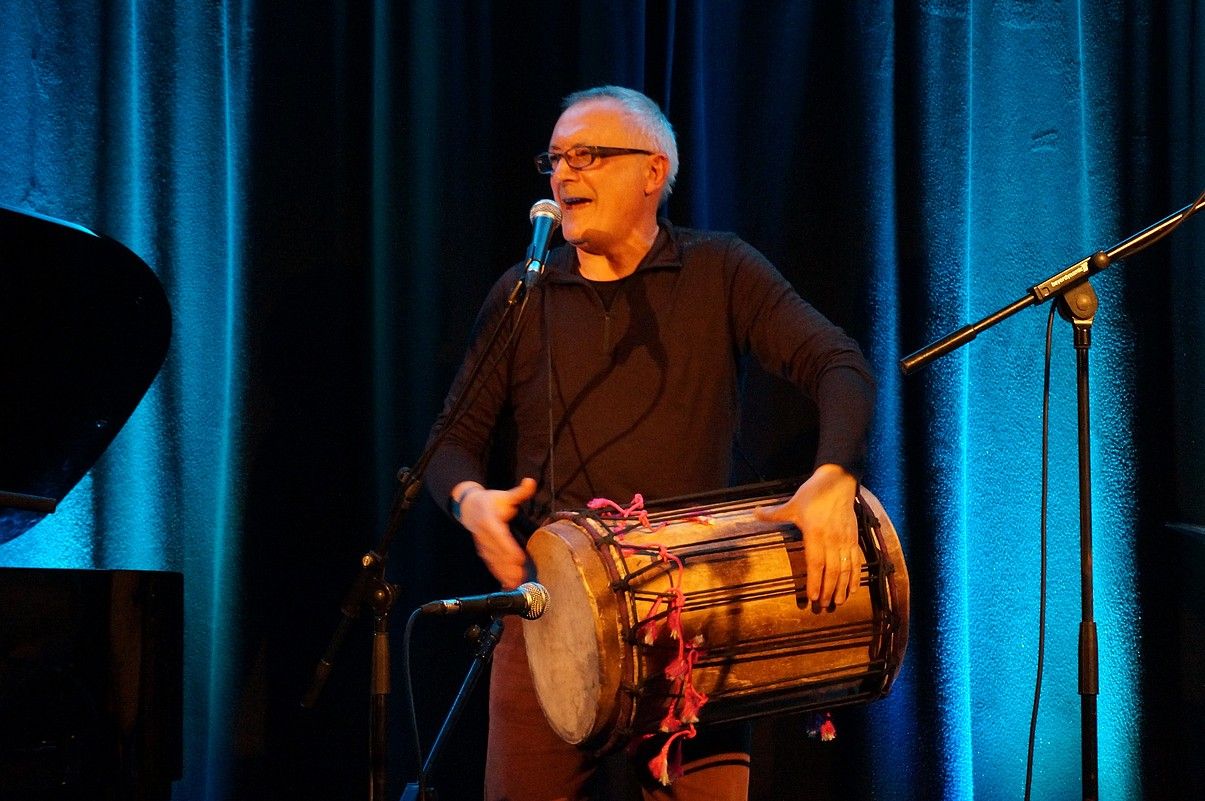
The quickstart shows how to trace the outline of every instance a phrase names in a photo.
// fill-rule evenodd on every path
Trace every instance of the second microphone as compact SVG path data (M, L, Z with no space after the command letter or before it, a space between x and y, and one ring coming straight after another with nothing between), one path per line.
M528 620L535 620L543 615L549 602L549 593L545 587L535 582L526 582L513 590L435 601L423 605L419 610L424 614L446 615L487 613L496 616L511 614L517 614Z

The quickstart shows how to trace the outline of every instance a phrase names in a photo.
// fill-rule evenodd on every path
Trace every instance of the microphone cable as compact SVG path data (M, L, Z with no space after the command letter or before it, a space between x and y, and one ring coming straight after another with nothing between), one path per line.
M1028 739L1024 801L1030 801L1031 795L1036 733L1044 668L1047 593L1048 529L1049 451L1049 419L1053 323L1058 304L1052 304L1049 312L1046 331L1041 440L1040 536L1039 611L1038 640L1034 694Z
M473 405L484 388L484 382L475 380L482 367L486 368L486 375L492 375L508 352L522 328L529 299L532 293L526 290L517 309L504 342L498 348L497 339L500 329L496 324L498 315L504 315L510 307L505 305L495 311L490 320L496 323L492 334L477 357L475 365L469 370L466 380L471 381L472 396L461 393L449 410L435 435L433 444L428 450L432 455L467 409ZM403 639L403 680L406 698L409 709L409 719L417 763L417 775L425 781L422 775L424 759L420 736L411 667L411 643L414 624L422 613L420 606L414 609L406 623ZM522 268L518 279L520 284L524 282L526 268ZM478 336L484 335L484 321ZM463 369L469 367L467 355ZM483 365L488 358L488 366Z
M465 376L466 385L454 400L452 406L444 412L425 450L425 459L421 458L412 471L421 475L425 473L426 466L453 426L477 399L484 387L483 383L477 380L485 361L494 350L501 330L500 320L514 307L516 293L522 288L522 299L511 323L507 338L488 366L487 375L492 375L513 343L522 326L528 301L532 294L526 286L526 265L529 259L525 259L516 285L507 301L501 308L493 310L493 315L488 319L493 325L493 329L471 368L464 374L469 365L474 343L483 336L487 321L482 320L476 339L471 342L461 371ZM470 398L463 389L470 389L474 392ZM548 201L538 201L533 208Z
M415 623L421 615L421 608L415 608L407 620L403 638L403 681L406 698L409 709L409 719L414 745L416 760L416 774L422 780L426 780L422 775L424 760L419 729L411 667L411 639Z

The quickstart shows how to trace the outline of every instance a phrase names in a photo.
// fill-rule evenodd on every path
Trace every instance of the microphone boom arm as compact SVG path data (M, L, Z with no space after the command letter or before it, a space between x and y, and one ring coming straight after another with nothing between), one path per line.
M1029 288L1026 295L975 323L963 327L902 359L899 366L906 376L925 366L930 362L961 347L972 340L980 333L1027 307L1043 303L1055 296L1064 294L1115 262L1136 254L1168 235L1188 218L1205 207L1205 192L1194 202L1105 251L1099 251Z

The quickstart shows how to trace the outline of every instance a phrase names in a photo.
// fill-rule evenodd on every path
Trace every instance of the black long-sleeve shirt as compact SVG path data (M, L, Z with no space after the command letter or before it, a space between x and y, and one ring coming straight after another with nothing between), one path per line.
M466 414L455 422L427 468L427 487L444 504L454 486L465 479L485 483L487 451L500 428L513 434L509 465L513 479L531 475L540 483L533 516L555 509L579 508L600 495L624 504L638 491L650 500L723 488L731 471L732 446L738 423L739 359L751 351L766 369L789 380L814 401L819 411L819 438L815 464L834 463L861 477L875 386L868 366L855 342L803 300L764 256L734 235L678 228L662 219L658 238L635 272L619 282L609 302L578 272L576 250L564 245L549 256L544 277L532 292L518 330L508 327L498 339L510 347L486 375ZM448 397L458 392L523 269L520 264L497 281L479 315L471 348ZM435 428L446 421L446 407Z

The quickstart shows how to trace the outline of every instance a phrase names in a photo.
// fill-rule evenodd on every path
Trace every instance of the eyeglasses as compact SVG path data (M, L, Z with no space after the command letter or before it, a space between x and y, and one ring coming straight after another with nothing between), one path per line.
M535 162L538 172L542 174L553 174L563 158L572 170L580 170L592 165L597 159L623 155L636 154L655 155L650 151L642 149L580 145L561 152L546 152L535 156Z

